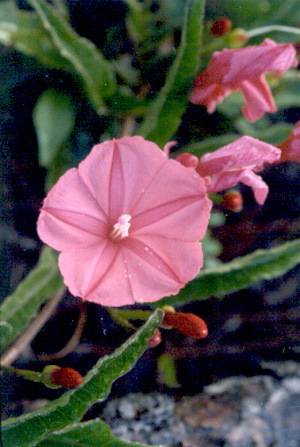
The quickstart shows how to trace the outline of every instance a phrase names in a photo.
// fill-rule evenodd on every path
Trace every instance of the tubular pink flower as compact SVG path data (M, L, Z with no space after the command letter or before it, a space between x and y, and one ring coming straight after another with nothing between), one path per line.
M228 189L241 182L249 186L253 189L254 195L256 200L259 204L263 204L268 193L268 187L260 176L256 175L253 171L258 172L262 170L265 164L275 163L280 159L281 151L277 148L269 144L248 136L244 136L234 142L215 151L215 152L206 154L202 156L196 170L200 176L204 178L208 193L213 193Z
M140 302L151 302L175 293L196 275L203 264L202 250L199 241L206 233L211 205L202 180L195 172L168 158L155 144L140 137L126 137L118 140L108 141L96 146L77 169L73 168L63 175L45 199L38 222L38 233L42 240L60 252L59 265L66 284L73 295L108 306L118 306Z
M223 99L231 93L241 90L245 100L245 105L243 108L243 112L247 119L252 122L257 120L262 117L265 112L275 113L276 109L270 88L265 78L265 73L274 72L279 74L298 64L295 58L296 52L292 44L277 44L270 39L266 39L260 46L248 46L244 48L232 50L225 49L220 52L215 52L206 69L195 78L193 89L190 98L192 103L205 106L210 114L215 110L217 104L223 101Z
M289 137L283 142L277 145L277 146L282 152L281 156L280 161L284 162L287 161L291 161L300 162L300 121L298 121Z

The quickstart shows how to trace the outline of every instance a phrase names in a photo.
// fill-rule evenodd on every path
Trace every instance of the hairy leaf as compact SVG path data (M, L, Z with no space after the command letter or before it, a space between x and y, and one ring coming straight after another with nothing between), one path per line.
M0 316L1 350L10 343L26 328L32 318L36 316L41 305L49 296L54 294L64 285L57 264L57 258L54 253L49 247L45 247L42 252L37 266L28 274L13 293L6 298L0 308Z
M109 63L91 41L78 35L64 18L58 15L53 7L44 0L28 0L28 3L35 9L41 20L45 28L51 35L54 43L63 57L70 62L81 79L86 92L91 102L98 113L102 113L105 108L103 98L112 94L115 89L115 79L113 71Z
M200 272L196 278L191 282L175 297L171 299L167 298L159 301L155 305L160 306L171 303L176 305L207 299L211 296L220 296L247 288L256 281L261 280L268 280L283 275L288 271L300 263L300 238L292 242L287 242L277 247L269 249L259 249L254 252L212 269L207 269Z
M59 430L72 423L79 422L86 411L93 403L104 400L109 393L111 385L116 379L129 371L134 365L145 349L149 339L162 319L163 311L158 308L150 317L146 323L118 349L112 355L101 358L85 377L80 387L69 391L65 393L59 398L45 405L43 408L17 418L13 418L5 421L2 426L2 437L5 447L33 447L45 439L53 432Z
M37 445L39 447L68 447L66 446L75 447L120 447L147 447L147 446L137 443L128 442L113 435L109 427L100 419L96 419L87 422L79 423L66 426L65 428L52 434L48 438Z
M200 57L201 40L204 5L204 0L188 0L186 3L185 14L180 45L178 49L177 55L167 76L165 84L154 101L152 106L147 116L144 121L138 129L137 133L145 138L157 143L161 148L169 140L178 127L181 121L181 117L185 110L189 93L199 65Z

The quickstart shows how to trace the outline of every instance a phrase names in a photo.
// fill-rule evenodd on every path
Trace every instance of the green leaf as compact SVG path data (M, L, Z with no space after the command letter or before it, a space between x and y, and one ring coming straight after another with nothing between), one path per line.
M188 96L191 89L193 80L197 72L200 60L200 56L202 25L204 6L204 0L188 0L186 3L185 14L180 45L178 49L177 55L167 76L166 83L159 93L144 121L138 129L137 133L145 138L157 143L161 148L169 140L178 127L181 121L181 117L184 112L187 105Z
M116 86L114 73L109 63L97 49L95 45L87 39L79 36L65 20L64 18L58 15L53 7L44 0L28 0L28 3L35 9L41 20L45 28L51 35L54 43L63 57L70 62L81 79L85 90L91 102L99 114L105 110L103 98L110 95L114 92Z
M81 423L68 425L62 430L55 432L46 439L46 440L36 445L39 447L64 447L68 446L73 447L116 447L148 447L138 443L128 442L113 435L109 427L101 420L97 418L97 419Z
M155 331L163 316L163 310L157 309L143 326L110 356L106 356L100 359L84 378L82 384L79 388L71 390L65 393L59 398L45 405L43 408L17 418L13 418L3 422L2 427L2 437L5 447L32 447L42 441L54 431L60 430L69 424L80 421L85 412L93 403L101 401L105 399L109 393L112 382L129 371L135 364L144 351L148 341Z
M1 339L1 350L10 343L26 328L31 319L36 316L41 305L49 296L55 294L63 285L62 278L58 269L57 258L54 253L49 247L45 247L42 252L37 266L28 274L13 293L6 298L0 308L0 315L1 319L0 326L2 336Z
M48 168L50 165L55 155L70 134L75 124L75 112L71 100L69 96L53 89L49 89L42 93L35 106L33 113L33 122L37 134L39 150L39 160L41 165Z
M36 13L18 9L13 1L6 1L0 4L0 43L8 47L12 47L26 55L35 57L47 66L58 69L72 71L72 66L65 58L61 56L59 52L53 43L51 37L42 25Z
M176 297L168 298L161 300L154 304L161 307L166 304L175 304L180 305L194 301L199 301L207 299L212 296L220 296L247 288L256 281L261 280L267 280L284 275L288 271L300 263L300 238L292 242L287 242L277 247L269 249L260 249L248 255L241 257L212 269L207 269L202 271L197 275L196 279L189 283Z

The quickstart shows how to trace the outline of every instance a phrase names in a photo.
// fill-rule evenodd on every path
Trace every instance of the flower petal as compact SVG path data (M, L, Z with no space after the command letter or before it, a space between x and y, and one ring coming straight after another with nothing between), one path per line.
M245 100L245 104L242 109L245 116L251 123L259 119L267 112L272 113L276 112L277 108L276 108L270 88L265 79L264 76L262 76L256 79L252 79L251 81L243 81L241 84L241 90Z
M134 301L128 278L126 265L119 245L108 242L94 245L94 246L73 251L62 252L59 256L59 267L62 273L66 285L74 296L79 296L86 300L109 306L121 306L127 304L133 304Z
M296 51L292 44L278 44L270 39L265 39L261 45L255 46L247 46L247 47L235 50L222 50L231 52L230 70L226 74L222 80L222 83L229 85L238 83L244 80L256 78L265 73L274 72L279 73L283 73L293 65L295 65L295 59ZM219 57L219 64L222 56L222 51Z
M261 177L257 175L249 169L244 170L236 171L218 174L214 175L209 189L207 193L213 193L221 191L225 189L231 188L239 182L241 182L251 187L253 190L256 201L260 204L263 204L267 196L269 189L266 183L262 179Z
M189 243L160 237L145 237L137 239L130 238L124 245L124 254L128 271L128 278L130 282L134 300L138 302L152 302L169 295L178 293L179 289L183 287L187 281L191 280L198 272L203 263L202 250L200 244L193 242Z
M281 152L274 146L251 137L245 136L219 149L212 153L208 153L201 157L199 165L196 170L202 177L228 171L234 171L239 169L254 168L258 171L262 169L265 163L274 163L280 159Z
M192 103L205 106L210 114L215 110L216 105L232 92L242 89L243 93L246 98L246 105L243 110L246 116L250 121L254 121L260 118L265 111L275 112L275 107L271 92L265 80L264 75L270 72L283 73L292 66L296 66L298 63L295 58L296 51L292 44L277 44L270 39L266 39L260 46L249 46L242 48L231 50L225 49L220 52L215 52L212 57L206 69L196 77L190 99Z
M74 247L85 246L95 243L101 238L105 237L107 233L107 225L106 218L94 197L92 196L79 175L77 169L72 169L64 174L50 192L44 202L38 221L38 234L42 240L57 250L74 249Z
M190 241L200 240L204 236L206 229L202 222L208 222L211 208L211 202L208 198L206 193L201 195L179 199L149 210L142 213L134 218L131 231L132 236L137 237L141 235L156 235L167 236L173 240ZM185 222L189 222L188 226Z
M94 147L91 153L79 166L79 172L107 214L111 226L115 223L120 215L125 214L130 214L135 201L140 197L156 172L162 165L168 161L163 152L153 143L145 140L141 137L125 137L118 140L108 141Z

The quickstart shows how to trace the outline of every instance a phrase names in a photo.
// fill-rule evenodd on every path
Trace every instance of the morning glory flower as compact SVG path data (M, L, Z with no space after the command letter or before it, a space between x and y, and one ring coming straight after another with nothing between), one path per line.
M194 278L203 264L203 256L200 242L207 229L211 206L203 181L196 172L167 157L155 144L140 137L125 137L118 140L108 141L95 146L89 155L80 163L78 168L72 168L62 176L46 197L38 221L38 234L43 241L59 252L59 268L71 293L75 296L107 306L119 306L142 302L152 302L176 293L189 281Z

